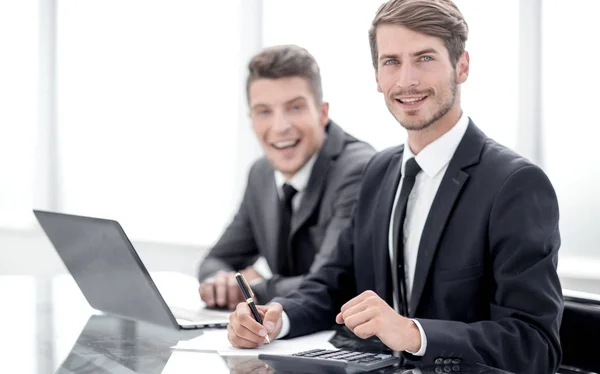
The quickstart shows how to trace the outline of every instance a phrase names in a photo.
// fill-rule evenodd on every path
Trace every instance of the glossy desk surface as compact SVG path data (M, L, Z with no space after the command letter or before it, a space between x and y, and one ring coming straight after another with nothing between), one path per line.
M172 350L178 341L193 338L203 332L177 332L158 326L130 321L106 315L100 315L90 308L70 276L44 278L29 276L4 276L0 277L0 294L3 306L0 310L0 347L2 372L35 374L58 373L102 373L121 374L144 373L273 373L274 371L255 357L236 356L222 357L215 353L206 353ZM446 372L443 367L404 368L395 367L377 372L384 373L431 373ZM506 372L482 366L461 365L457 367L445 369L455 373L502 373ZM298 368L298 373L303 373L302 368Z

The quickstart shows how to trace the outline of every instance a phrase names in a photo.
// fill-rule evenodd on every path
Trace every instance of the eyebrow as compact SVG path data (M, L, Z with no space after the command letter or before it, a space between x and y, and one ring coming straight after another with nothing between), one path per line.
M420 56L426 54L439 54L439 52L433 48L426 48L424 49L410 54L411 57L415 57ZM396 54L384 54L380 56L379 61L384 60L390 58L394 59L398 59L400 55Z
M303 100L305 101L307 100L306 97L302 96L298 96L284 102L286 103L283 104L286 105L299 100ZM261 103L257 103L251 107L251 110L253 110L260 107L265 107L269 106L269 105Z
M424 54L438 54L438 52L433 48L427 48L411 54L412 57L415 57L420 56Z
M298 96L285 102L285 104L289 104L296 101L301 100L307 101L305 100L307 99L303 96Z

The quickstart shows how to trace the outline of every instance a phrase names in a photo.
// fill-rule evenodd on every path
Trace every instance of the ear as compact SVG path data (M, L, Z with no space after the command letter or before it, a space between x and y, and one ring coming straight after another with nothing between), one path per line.
M464 83L467 79L469 74L470 61L470 57L468 51L464 51L457 62L456 72L457 74L457 83L462 84L460 83Z
M378 75L378 71L375 71L375 77L377 86L377 90L378 92L383 93L383 91L379 83Z
M320 105L319 110L320 120L320 124L323 128L329 121L329 117L328 113L329 109L329 103L327 102L322 102Z

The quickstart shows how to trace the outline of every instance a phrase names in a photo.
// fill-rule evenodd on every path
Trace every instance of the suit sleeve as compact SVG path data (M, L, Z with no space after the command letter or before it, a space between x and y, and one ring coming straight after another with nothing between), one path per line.
M354 258L355 237L356 233L354 227L356 217L360 217L365 214L361 209L369 209L368 204L364 207L357 198L357 203L352 206L351 218L346 226L341 231L337 238L329 256L320 267L319 271L309 274L296 290L283 297L276 298L272 301L281 303L289 319L290 325L286 338L291 338L330 328L335 322L335 317L342 305L356 295L356 288ZM378 168L370 167L378 157L371 157L364 169L358 196L371 187L365 185L365 181L374 180L369 171Z
M291 338L308 334L330 328L334 321L337 313L343 304L354 295L356 288L354 277L353 249L353 226L352 221L347 227L343 229L329 258L322 266L319 272L309 274L297 289L286 295L285 298L279 297L272 300L281 304L290 321L289 332L285 337Z
M336 197L333 203L333 216L327 226L322 243L318 251L307 275L315 273L324 265L331 255L342 230L349 224L351 219L353 208L356 202L362 179L362 171L364 164L368 161L368 157L363 157L362 160L355 160L352 165L342 179L334 195ZM260 301L267 301L277 296L283 296L298 288L301 282L305 279L306 275L289 277L285 277L278 275L274 275L273 277L260 283L254 287L254 291L257 295Z
M561 288L556 269L560 240L558 227L559 215L556 195L546 175L536 166L528 165L512 173L505 182L497 196L491 210L489 225L489 252L493 275L493 297L490 303L490 320L471 323L426 319L416 319L421 323L427 338L427 351L421 359L407 354L408 358L425 363L432 363L438 357L461 357L468 362L485 362L493 366L517 372L538 373L554 373L560 364L561 356L559 329L563 308Z
M238 211L233 220L224 232L218 241L211 249L207 255L200 264L198 276L201 282L212 276L220 270L227 271L237 271L253 264L259 256L259 253L252 229L251 224L248 205L251 198L250 185L250 178L244 196Z

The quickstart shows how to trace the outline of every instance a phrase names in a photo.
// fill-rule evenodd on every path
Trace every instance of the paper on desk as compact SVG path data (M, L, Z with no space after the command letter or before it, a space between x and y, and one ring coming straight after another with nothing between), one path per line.
M222 357L215 353L204 353L180 351L172 352L172 353L168 361L161 374L179 374L189 372L198 372L198 367L203 372L214 374L225 373L229 374L230 370Z
M187 341L180 341L173 349L211 352L215 352L225 356L254 356L261 353L278 354L290 354L317 348L324 349L336 349L329 341L335 333L335 331L329 330L291 339L275 340L256 349L238 349L231 346L227 337L227 330L223 329L214 330L205 330L201 336Z

